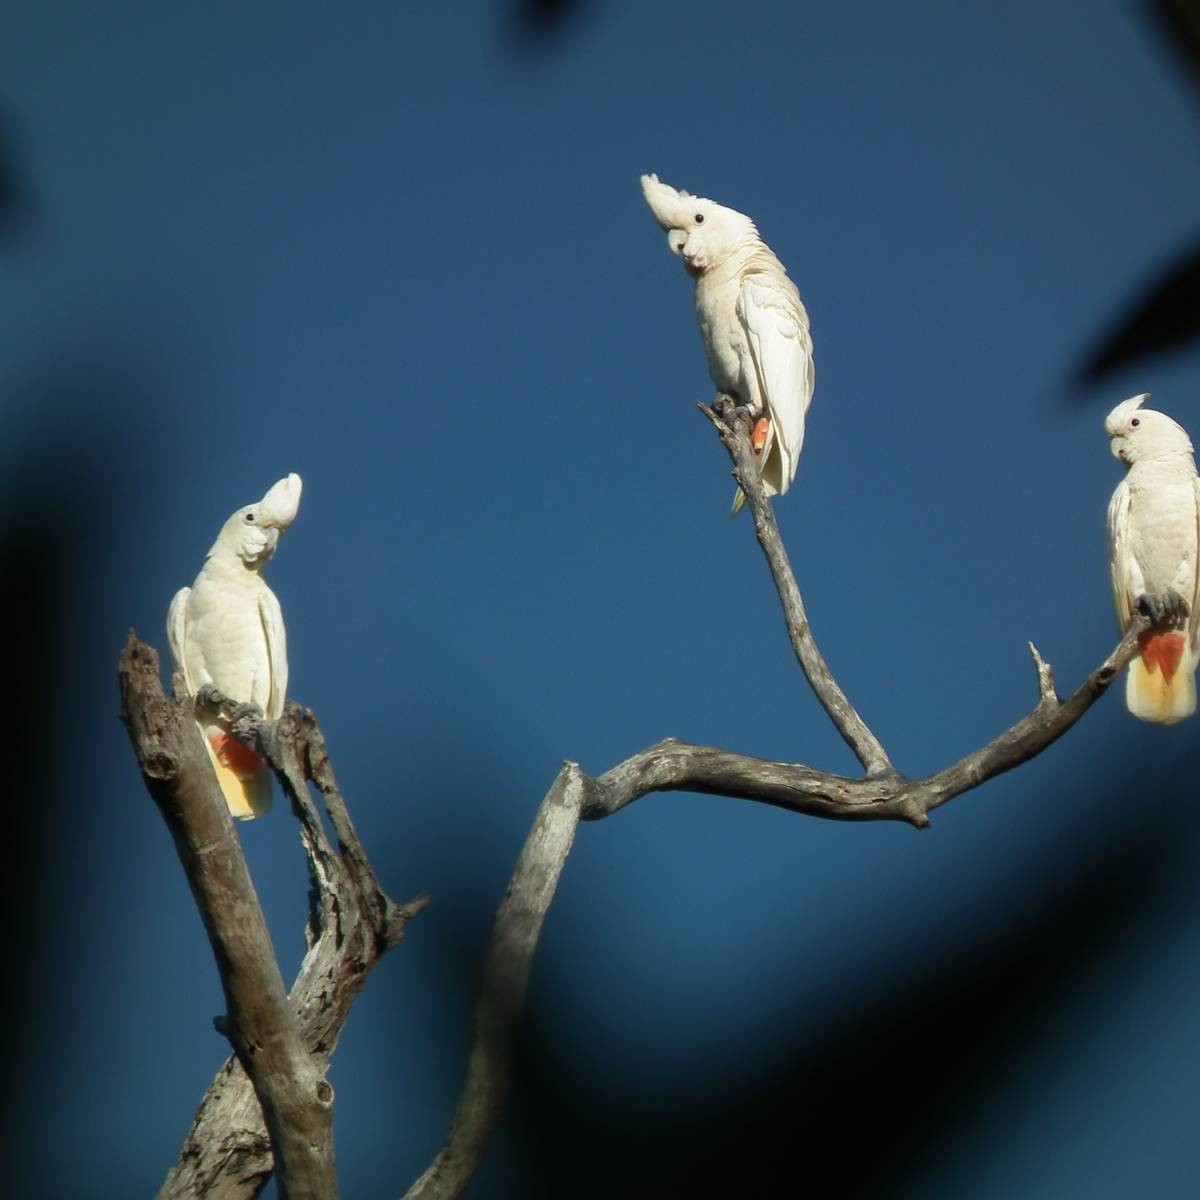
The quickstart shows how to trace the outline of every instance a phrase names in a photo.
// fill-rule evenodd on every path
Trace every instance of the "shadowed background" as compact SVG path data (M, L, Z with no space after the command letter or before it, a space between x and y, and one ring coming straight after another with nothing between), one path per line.
M64 2L9 15L0 48L0 551L12 614L8 687L14 1097L8 1176L19 1194L88 1199L152 1194L227 1048L210 1026L223 1001L198 916L116 717L115 658L130 624L165 651L164 614L230 512L294 469L305 478L301 514L267 573L288 619L292 696L316 710L365 845L392 896L434 895L357 1002L333 1066L338 1168L347 1197L398 1196L440 1145L462 1077L481 945L526 830L563 757L595 773L666 735L847 772L853 763L796 671L749 521L730 522L727 460L693 403L711 397L685 278L640 199L642 171L750 213L797 281L812 316L818 383L798 480L777 509L819 642L845 689L905 772L930 772L990 738L1036 701L1031 638L1070 690L1114 643L1102 527L1119 474L1100 429L1113 403L1140 390L1200 435L1198 328L1162 296L1200 237L1200 125L1180 4L878 5L580 3L155 7L118 1L101 9ZM579 834L534 967L521 1086L471 1196L656 1196L763 1190L833 1172L847 1194L951 1198L1180 1195L1200 1165L1192 1114L1200 1073L1200 841L1194 822L1197 726L1144 728L1112 696L1042 758L935 813L933 830L829 824L715 797L657 796ZM292 821L280 806L240 831L288 979L303 952L304 869Z

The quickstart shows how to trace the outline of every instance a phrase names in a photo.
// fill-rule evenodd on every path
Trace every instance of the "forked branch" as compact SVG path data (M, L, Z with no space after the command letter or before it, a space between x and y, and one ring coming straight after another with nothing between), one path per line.
M937 773L915 780L899 774L835 681L815 643L770 504L763 494L744 412L724 403L700 409L719 433L754 517L756 532L776 584L793 649L818 699L864 768L863 778L840 776L800 764L774 762L667 738L593 778L583 774L573 762L565 765L546 796L494 924L466 1079L450 1134L434 1164L406 1195L405 1200L451 1200L460 1196L483 1157L511 1071L511 1046L518 1002L524 989L543 921L571 846L577 821L604 819L651 792L680 791L716 794L763 803L810 816L851 821L896 820L920 828L929 826L928 813L992 778L1025 763L1066 733L1104 692L1137 652L1138 637L1151 623L1140 617L1107 657L1064 702L1056 694L1052 670L1030 642L1039 693L1035 707L992 741ZM489 982L499 961L506 961L505 976L520 986L502 988L504 1021L495 1021ZM526 892L530 878L540 880L537 905L513 902ZM538 830L553 818L556 836L542 837Z
M250 1200L276 1170L281 1197L336 1197L331 1124L333 1092L323 1077L351 1006L373 965L402 938L407 919L425 903L423 898L399 907L379 887L350 823L313 714L289 702L279 723L239 725L237 732L267 752L298 817L312 884L306 955L290 994L285 996L276 961L234 829L185 697L168 700L162 691L157 654L131 634L119 662L122 711L147 786L174 838L220 968L229 1011L218 1023L236 1049L204 1096L177 1162L159 1192L160 1200ZM305 782L310 779L319 786L340 843L336 852L329 844Z

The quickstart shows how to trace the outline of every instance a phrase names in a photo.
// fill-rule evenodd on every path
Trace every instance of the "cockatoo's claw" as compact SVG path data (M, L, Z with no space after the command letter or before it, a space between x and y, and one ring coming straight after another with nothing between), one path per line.
M1163 604L1162 599L1146 592L1137 597L1136 608L1156 625L1161 622L1163 614Z
M715 414L723 420L728 421L732 415L736 406L736 401L730 396L724 393L718 393L714 399L711 406Z
M197 707L204 707L221 708L226 706L226 697L212 682L201 685L195 696L195 703Z
M244 720L251 719L260 723L264 717L263 709L260 705L250 702L237 704L230 712L230 721L234 724Z
M1168 589L1163 599L1165 615L1170 618L1170 622L1173 628L1181 628L1185 625L1189 611L1188 602L1177 592L1173 589Z
M1150 618L1153 625L1171 628L1182 628L1186 621L1189 610L1188 602L1173 589L1168 589L1163 595L1154 595L1145 592L1137 598L1136 607L1142 614Z

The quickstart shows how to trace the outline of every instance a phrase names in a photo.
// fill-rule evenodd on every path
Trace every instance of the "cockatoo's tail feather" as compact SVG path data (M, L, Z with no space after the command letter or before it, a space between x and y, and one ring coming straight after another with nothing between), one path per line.
M1131 664L1127 675L1126 700L1129 711L1141 719L1156 723L1170 724L1192 715L1196 708L1195 665L1194 656L1189 652L1186 637L1180 633L1158 633L1150 632L1140 637L1141 654Z
M231 813L235 818L248 819L263 815L270 811L272 803L270 772L265 762L250 749L227 732L209 727L206 743L213 769Z

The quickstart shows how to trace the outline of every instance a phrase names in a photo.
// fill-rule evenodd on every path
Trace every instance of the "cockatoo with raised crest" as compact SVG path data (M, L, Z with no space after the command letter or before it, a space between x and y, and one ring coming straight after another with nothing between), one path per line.
M288 678L285 631L279 602L262 577L261 571L275 551L279 538L297 516L302 487L299 475L291 474L271 487L261 501L239 509L225 522L192 587L179 590L170 605L167 633L173 656L190 695L200 697L196 718L222 791L234 817L249 819L269 811L271 800L271 776L266 762L232 736L228 717L204 701L203 690L209 684L237 705L256 705L267 720L277 720L282 714Z
M695 280L695 308L711 378L718 391L750 409L756 420L752 436L766 495L784 494L792 483L804 438L806 416L814 388L814 369L808 317L797 290L780 261L759 236L753 221L742 213L666 185L653 174L640 177L644 196L658 225L666 232L670 251L680 256L689 275ZM734 500L733 513L739 512L745 498L739 488Z
M1129 711L1142 720L1168 725L1191 715L1196 709L1195 674L1200 643L1200 487L1192 444L1185 430L1167 415L1141 407L1149 397L1146 393L1123 401L1106 417L1105 428L1113 455L1127 466L1127 474L1114 493L1108 509L1109 556L1115 606L1120 629L1127 629L1137 611L1152 617L1155 626L1140 636L1140 653L1129 665L1125 697Z

